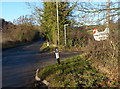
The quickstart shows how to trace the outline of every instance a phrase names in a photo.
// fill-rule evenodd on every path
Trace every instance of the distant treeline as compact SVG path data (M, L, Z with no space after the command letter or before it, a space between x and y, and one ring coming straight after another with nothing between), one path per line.
M31 22L29 18L29 21L26 17L22 16L18 19L17 19L15 23L5 21L4 19L0 19L1 23L2 23L0 27L1 27L2 37L2 45L3 49L6 48L17 46L18 43L21 44L19 43L23 44L21 43L31 42L39 39L43 36L41 35L42 33L40 31L40 27L37 25L32 24L32 20ZM24 19L25 22L23 22ZM21 20L22 22L20 23Z

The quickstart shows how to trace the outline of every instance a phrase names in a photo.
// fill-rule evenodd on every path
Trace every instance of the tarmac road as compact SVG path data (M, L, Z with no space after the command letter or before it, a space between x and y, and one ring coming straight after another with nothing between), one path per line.
M34 76L35 78L35 72L37 68L41 68L50 64L57 62L55 58L55 56L53 52L43 52L39 50L42 45L42 43L45 41L41 40L39 41L38 41L32 44L19 47L15 48L8 49L3 51L2 54L2 87L31 87L34 81L35 81ZM60 55L61 60L62 60L69 57L75 56L81 53L79 52L61 52Z

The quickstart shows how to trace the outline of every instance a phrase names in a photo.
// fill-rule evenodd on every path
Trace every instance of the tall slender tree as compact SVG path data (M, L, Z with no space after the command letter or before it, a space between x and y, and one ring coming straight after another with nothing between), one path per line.
M56 7L57 9L56 4L56 2L43 2L43 8L39 8L37 7L35 8L36 14L40 23L42 31L45 33L47 39L51 42L55 44L56 44L58 39L57 40L58 36L57 21L57 16ZM59 30L60 28L59 34L60 38L59 36L60 44L64 43L63 42L64 38L63 34L64 36L64 25L70 22L69 18L73 8L71 8L75 6L71 6L70 8L70 3L68 2L58 2L58 10L59 26Z

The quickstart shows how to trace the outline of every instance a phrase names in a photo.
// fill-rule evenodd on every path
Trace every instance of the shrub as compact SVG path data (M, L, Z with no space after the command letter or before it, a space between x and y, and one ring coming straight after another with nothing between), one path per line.
M88 34L87 30L75 30L77 31L73 30L69 32L68 31L67 41L68 39L67 44L68 47L74 47L72 46L77 47L85 47L88 43L88 38L89 40L88 36L89 38L89 32Z
M93 37L89 40L89 42L84 51L88 54L88 58L92 59L95 64L96 68L98 68L100 71L105 72L113 76L113 77L110 78L117 79L118 77L118 42L119 44L118 37L118 30L116 29L113 31L110 30L111 34L110 32L109 39L103 41L99 41L99 42L94 40Z

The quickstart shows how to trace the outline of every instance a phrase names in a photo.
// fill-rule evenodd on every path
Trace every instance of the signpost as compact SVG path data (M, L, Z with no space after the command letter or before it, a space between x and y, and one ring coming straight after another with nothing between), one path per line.
M106 7L107 11L106 12L106 27L104 31L100 32L96 31L98 30L96 29L95 28L93 32L95 33L93 35L95 40L97 41L106 40L108 38L109 34L109 28L110 14L110 9L109 11L110 7L110 0L107 0Z
M64 27L64 34L65 44L66 46L66 36L67 38L66 33L66 26L68 26L68 24L65 24Z
M58 6L58 1L56 0L56 8L57 14L56 12L57 16L57 23L58 35L57 45L59 46L59 19Z
M109 36L109 28L105 28L105 30L101 32L98 32L96 28L93 30L93 36L96 41L106 40Z
M60 64L60 60L58 47L55 47L55 56L58 63L59 64Z
M49 47L50 43L49 45L49 41L47 41L47 47Z
M55 47L55 56L58 63L59 64L60 64L59 51L58 49L59 45L59 17L58 8L58 4L59 0L56 0L56 10L57 22L57 31L58 29L57 36L58 34L57 38L57 42L56 42L58 47Z

